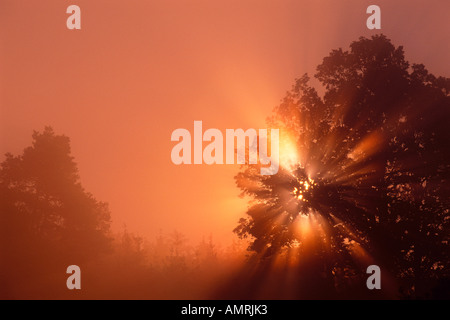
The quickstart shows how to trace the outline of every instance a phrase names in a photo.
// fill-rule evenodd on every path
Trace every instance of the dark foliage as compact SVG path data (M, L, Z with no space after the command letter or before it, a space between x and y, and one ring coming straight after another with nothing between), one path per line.
M402 297L422 298L448 295L442 286L449 278L449 216L450 132L450 79L431 75L422 64L411 64L405 60L403 48L394 46L383 34L361 39L352 43L348 51L333 50L317 68L316 78L323 84L323 97L311 86L307 75L299 78L270 118L271 126L282 129L282 136L293 138L298 154L296 164L282 168L275 176L261 176L255 166L246 166L236 177L237 184L244 194L253 198L245 219L241 219L235 231L240 237L250 237L252 241L249 249L257 253L262 264L274 260L276 255L297 248L296 253L303 259L310 259L314 266L305 276L319 275L334 290L349 283L356 277L363 281L366 267L354 253L356 248L364 250L372 263L378 264L392 276L396 294ZM316 220L315 227L326 229L312 248L294 231L296 222L302 215ZM287 154L280 153L281 160Z

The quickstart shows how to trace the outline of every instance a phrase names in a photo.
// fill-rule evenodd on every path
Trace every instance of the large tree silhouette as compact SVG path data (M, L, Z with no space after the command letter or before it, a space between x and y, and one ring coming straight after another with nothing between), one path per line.
M272 261L284 251L292 259L293 255L309 266L307 276L329 290L334 290L351 282L355 277L362 282L368 262L378 264L393 277L398 293L411 297L443 296L439 291L449 279L449 216L450 131L448 125L450 118L450 79L431 75L422 64L411 64L405 60L403 48L394 46L383 34L370 38L362 38L352 43L348 51L333 50L317 68L316 78L322 83L324 92L323 97L311 86L307 74L297 80L269 120L271 126L282 129L281 165L285 157L296 159L281 167L275 176L260 176L257 166L247 165L236 177L237 185L252 201L245 218L241 219L235 231L242 238L248 237L252 240L249 249L257 253L260 261ZM288 154L282 143L289 140L294 142ZM306 230L314 235L306 236Z
M50 127L46 127L42 133L34 132L32 145L24 150L22 155L14 156L8 153L0 168L0 214L1 238L0 279L3 286L13 286L29 277L39 278L43 274L56 270L64 276L66 266L73 264L80 265L109 248L110 239L109 234L110 213L106 203L99 202L81 186L76 165L70 153L70 141L66 136L56 135Z

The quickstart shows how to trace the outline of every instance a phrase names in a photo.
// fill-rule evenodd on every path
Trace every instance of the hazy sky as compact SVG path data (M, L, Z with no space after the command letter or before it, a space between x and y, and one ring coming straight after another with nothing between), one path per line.
M215 240L228 242L237 221L245 213L246 203L237 197L239 191L235 186L233 177L240 168L236 165L203 165L177 166L171 163L170 153L174 143L170 141L171 132L177 128L193 129L193 120L203 120L203 128L264 128L265 119L291 86L295 78L306 72L314 75L315 68L330 51L339 47L347 48L352 41L377 33L366 28L366 7L371 4L380 5L382 12L382 32L397 45L404 45L408 61L423 63L433 74L450 77L450 65L448 58L450 51L450 1L310 0L306 1L188 0L108 0L38 1L0 0L0 152L20 153L31 141L31 132L50 124L58 133L71 137L72 151L78 165L83 186L99 200L109 202L116 231L125 223L130 230L151 238L160 229L167 232L177 229L193 240L212 234ZM71 3L81 7L82 30L67 30L66 25L66 9Z

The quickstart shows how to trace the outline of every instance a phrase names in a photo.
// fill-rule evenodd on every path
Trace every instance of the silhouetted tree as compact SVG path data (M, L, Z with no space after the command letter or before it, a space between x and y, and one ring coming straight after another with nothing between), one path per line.
M120 259L120 263L122 268L125 266L126 268L133 267L139 267L145 264L146 260L146 256L144 246L144 240L142 237L129 232L125 227L118 239L115 250L116 250Z
M32 138L32 145L24 150L22 155L14 156L8 153L0 168L0 224L1 228L0 275L3 282L15 283L30 276L39 277L40 274L57 270L64 276L66 266L73 264L80 264L109 249L110 239L109 234L110 214L107 204L96 200L91 194L86 192L80 183L76 164L70 153L70 142L68 137L55 134L51 127L46 127L42 133L34 132Z
M450 79L432 75L420 64L411 65L405 60L403 48L394 46L383 34L361 39L352 43L349 51L333 50L317 68L316 78L323 84L324 93L323 97L311 86L307 74L298 79L269 120L271 126L282 129L281 145L288 138L293 140L296 148L296 161L281 168L276 176L260 176L258 166L248 164L236 177L237 184L244 194L253 199L246 218L241 219L235 231L241 238L250 237L252 241L249 249L259 254L261 260L266 260L285 250L292 252L294 247L297 255L312 256L310 275L316 272L327 285L334 288L345 286L353 276L365 277L365 265L360 265L355 252L365 252L397 279L404 295L411 297L427 297L432 287L449 278L449 215L450 131L448 125L450 118ZM317 238L314 245L308 245L295 229L302 217L315 221ZM280 153L281 161L288 155ZM317 228L324 228L321 236Z
M205 267L207 268L213 266L217 263L218 258L218 254L217 249L213 242L211 234L207 241L203 238L200 242L195 249L195 260L197 267Z
M166 267L170 270L186 270L188 262L187 259L190 254L190 249L188 245L187 246L188 238L184 234L176 230L174 230L169 237L169 254L166 258Z

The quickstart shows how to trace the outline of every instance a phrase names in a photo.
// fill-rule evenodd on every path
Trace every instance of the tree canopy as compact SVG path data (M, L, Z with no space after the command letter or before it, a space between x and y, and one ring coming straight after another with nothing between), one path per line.
M422 64L410 64L405 58L403 48L394 46L384 35L376 35L369 39L363 37L351 44L349 50L333 50L318 67L315 76L324 87L317 90L309 84L309 78L306 74L298 79L269 119L270 126L281 129L280 159L282 166L276 176L262 176L254 165L246 165L236 177L236 181L243 194L252 198L246 217L241 219L235 231L242 238L251 238L249 249L257 253L261 261L266 261L283 252L301 257L314 256L315 271L335 286L337 281L344 285L353 277L365 277L365 265L361 260L378 264L393 275L401 295L420 297L432 294L431 290L449 279L449 214L450 132L448 128L450 117L450 78L432 76ZM295 159L283 167L283 158ZM312 232L314 236L306 236L306 229ZM286 148L287 140L295 147Z
M34 132L32 136L32 145L23 150L23 154L16 156L8 153L0 168L0 201L1 251L0 268L3 281L14 283L33 275L50 272L56 269L64 275L65 267L75 263L82 264L100 253L108 250L110 243L110 214L107 204L96 200L93 195L85 191L80 182L77 166L71 154L69 137L55 134L52 128L46 127L42 133Z

